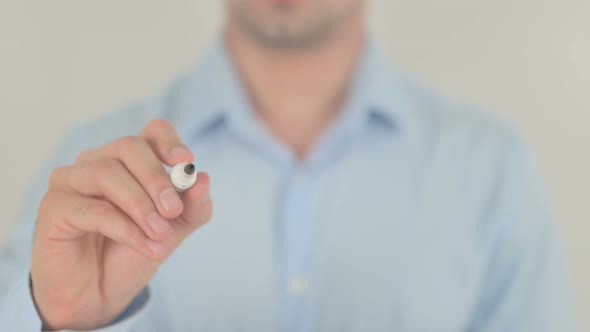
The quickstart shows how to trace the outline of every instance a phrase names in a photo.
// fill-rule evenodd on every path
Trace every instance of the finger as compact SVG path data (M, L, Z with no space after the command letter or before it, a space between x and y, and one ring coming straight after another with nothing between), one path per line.
M49 236L55 239L71 240L88 233L99 233L116 242L124 245L144 256L154 259L163 259L170 251L162 244L147 239L141 229L121 211L112 204L106 201L94 198L89 198L68 193L50 192L44 197L42 208L45 212L51 230Z
M73 166L57 169L50 178L50 185L63 189L72 191L87 196L101 197L111 202L125 213L144 231L146 235L155 240L161 240L169 236L172 230L170 223L159 215L153 201L144 189L121 163L114 159L100 159L81 163Z
M207 173L203 172L199 172L196 184L190 189L183 194L183 200L185 205L185 209L183 213L172 225L175 231L180 232L182 239L210 220L212 215L212 202L210 196L210 179Z
M182 215L170 223L173 229L173 234L162 242L166 248L173 250L179 246L184 239L194 231L202 226L210 220L212 215L212 203L209 192L210 184L210 180L207 173L202 172L198 174L198 179L195 185L183 194L183 200L185 204L185 209Z
M174 126L169 121L162 119L156 119L149 122L142 131L140 135L152 148L160 160L170 166L183 162L191 162L194 160L194 156L186 146L182 142Z
M108 144L100 148L82 153L78 158L77 163L95 159L117 159L126 167L148 194L157 208L160 215L168 219L172 219L177 217L182 213L183 205L180 196L176 191L171 182L168 174L164 168L161 161L143 138L130 136L119 139Z

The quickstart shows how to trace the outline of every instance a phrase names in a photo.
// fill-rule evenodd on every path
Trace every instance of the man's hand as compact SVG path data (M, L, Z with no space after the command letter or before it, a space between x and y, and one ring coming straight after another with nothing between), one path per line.
M189 234L211 218L212 204L209 197L209 176L205 173L199 173L197 184L181 196L175 191L163 166L193 161L194 157L180 140L173 126L165 120L153 120L143 130L140 136L121 138L102 147L81 153L73 165L56 169L51 176L49 186L40 206L34 241L31 272L34 298L46 326L55 329L91 329L109 324L122 312L147 284L159 266L183 240Z

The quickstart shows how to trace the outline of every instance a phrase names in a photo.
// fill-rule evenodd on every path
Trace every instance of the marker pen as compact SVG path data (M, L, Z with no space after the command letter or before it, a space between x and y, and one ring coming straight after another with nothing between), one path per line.
M197 173L194 164L190 163L180 163L171 168L170 174L170 179L175 188L176 188L177 192L181 193L189 189L196 183L197 179Z

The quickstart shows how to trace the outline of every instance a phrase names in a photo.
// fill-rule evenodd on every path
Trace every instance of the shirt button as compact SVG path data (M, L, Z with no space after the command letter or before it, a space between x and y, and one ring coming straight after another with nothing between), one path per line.
M303 295L307 292L308 288L308 284L305 278L301 277L296 277L291 279L288 284L288 290L291 295L295 296L299 296Z

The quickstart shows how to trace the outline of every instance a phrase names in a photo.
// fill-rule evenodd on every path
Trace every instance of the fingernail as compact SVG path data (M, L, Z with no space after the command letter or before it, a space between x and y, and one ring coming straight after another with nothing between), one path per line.
M160 243L147 239L146 242L147 247L149 248L151 252L157 255L160 255L166 253L167 249L165 246Z
M171 228L169 222L154 212L153 214L148 217L148 222L153 231L158 234L162 234L168 232Z
M171 188L164 190L160 195L160 201L162 206L164 210L169 211L178 210L182 208L182 203L177 193Z
M201 199L200 203L203 204L205 204L209 202L210 200L211 199L209 194L206 195L202 198Z
M190 152L187 148L180 146L176 147L170 150L170 156L174 157L185 156L188 154L190 154Z

